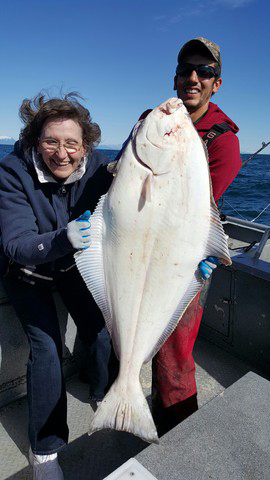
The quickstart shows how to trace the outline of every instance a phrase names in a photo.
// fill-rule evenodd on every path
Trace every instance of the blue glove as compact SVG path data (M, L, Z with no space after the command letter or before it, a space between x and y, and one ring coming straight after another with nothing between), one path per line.
M208 256L207 258L200 262L198 266L200 271L201 276L203 280L209 279L213 271L219 264L219 259L216 257L212 256Z
M73 248L78 249L86 249L90 246L91 242L91 238L90 229L91 225L89 220L92 213L88 210L75 220L71 221L67 226L67 235L68 239L73 247Z

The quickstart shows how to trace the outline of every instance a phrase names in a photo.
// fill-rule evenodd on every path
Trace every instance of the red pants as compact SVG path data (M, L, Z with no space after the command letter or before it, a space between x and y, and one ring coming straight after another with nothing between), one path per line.
M195 365L192 353L202 317L203 309L199 302L200 296L199 292L189 306L179 322L177 327L167 340L153 359L153 401L157 395L163 406L167 408L196 394Z

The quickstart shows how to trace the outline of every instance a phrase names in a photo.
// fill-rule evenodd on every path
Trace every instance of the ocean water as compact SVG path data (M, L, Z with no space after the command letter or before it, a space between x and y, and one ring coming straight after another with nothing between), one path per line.
M224 214L251 221L264 224L270 226L270 154L259 154L244 166L243 166L235 180L228 189L223 197L223 203L220 211ZM9 145L0 145L0 158L12 151L13 146ZM115 150L106 150L98 149L112 160L113 160L118 152ZM242 154L241 157L243 161L249 158L251 154Z
M236 178L227 190L224 196L224 201L222 209L222 213L247 220L252 221L270 226L270 154L259 154L242 167ZM248 159L251 154L241 154L242 161Z

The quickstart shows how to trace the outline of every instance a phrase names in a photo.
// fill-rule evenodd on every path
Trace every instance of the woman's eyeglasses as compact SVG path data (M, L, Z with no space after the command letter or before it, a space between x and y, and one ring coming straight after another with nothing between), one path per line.
M218 72L214 67L207 65L196 65L188 63L184 63L182 64L177 66L176 73L178 75L182 77L188 77L193 73L191 72L196 71L198 77L205 79L209 79L218 76Z
M63 147L67 153L72 154L77 153L80 149L82 147L75 142L67 142L62 144L52 139L46 139L41 141L41 145L42 145L44 149L50 153L54 153L60 149L62 145Z

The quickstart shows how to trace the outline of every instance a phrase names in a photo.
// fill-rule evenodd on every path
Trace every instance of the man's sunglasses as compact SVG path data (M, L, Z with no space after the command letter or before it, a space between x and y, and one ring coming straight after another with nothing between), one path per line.
M217 69L211 66L207 65L196 65L188 63L184 63L182 64L177 66L176 73L178 75L182 77L188 77L193 73L191 72L196 71L197 75L201 78L208 79L219 76L219 73Z

